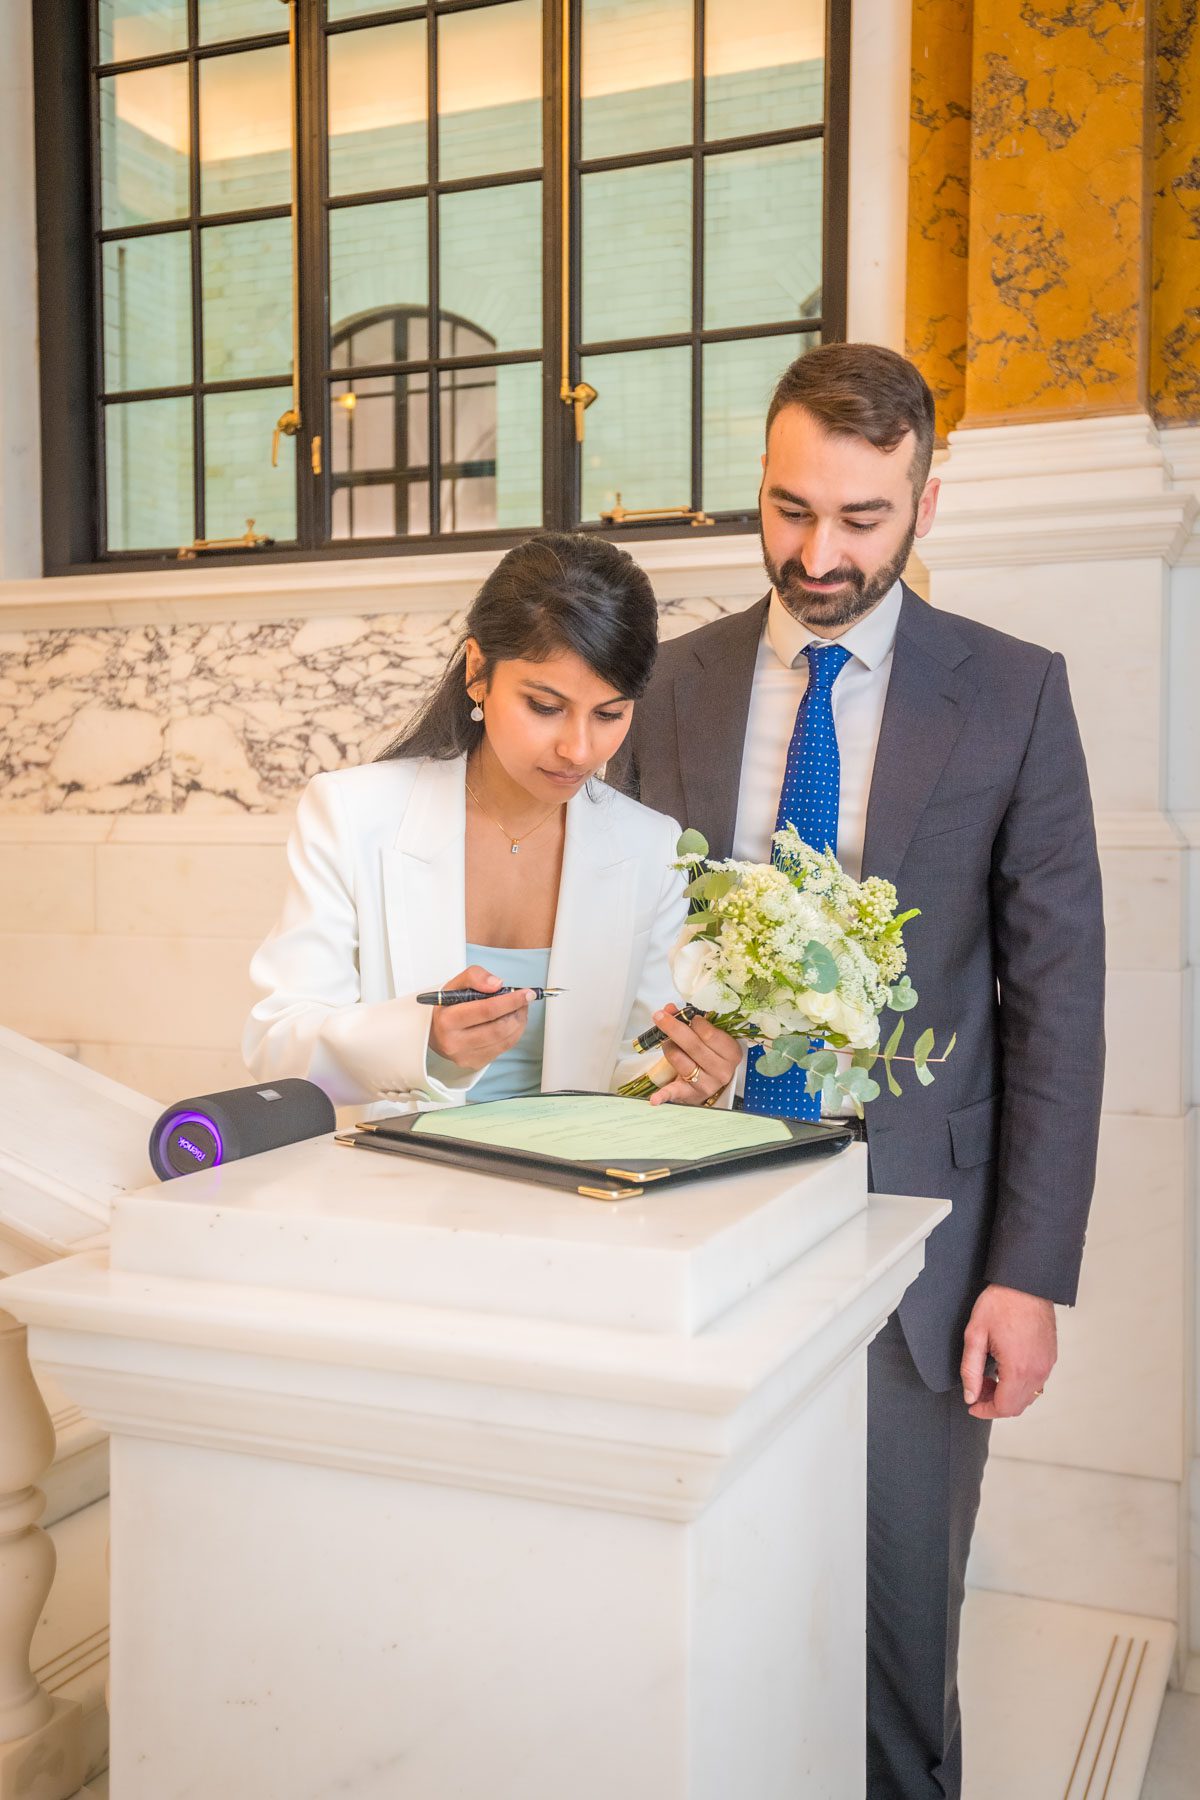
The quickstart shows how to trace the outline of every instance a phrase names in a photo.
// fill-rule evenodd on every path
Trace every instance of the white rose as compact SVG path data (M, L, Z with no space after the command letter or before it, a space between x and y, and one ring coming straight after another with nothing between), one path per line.
M716 959L716 947L709 940L687 935L685 927L685 934L673 951L670 959L672 974L677 991L686 1001L694 1001L696 989L707 982L713 971Z

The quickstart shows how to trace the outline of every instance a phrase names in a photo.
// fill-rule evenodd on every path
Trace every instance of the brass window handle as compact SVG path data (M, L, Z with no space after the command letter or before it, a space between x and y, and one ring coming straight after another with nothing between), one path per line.
M284 411L277 421L273 432L271 458L271 467L278 467L279 444L281 435L295 436L301 428L301 417L299 411L293 406Z
M560 397L564 404L572 406L574 410L575 436L577 443L584 442L584 412L598 397L598 391L590 384L582 381L573 388L564 376L560 389Z
M628 509L621 504L621 496L618 490L614 507L600 513L600 522L618 525L631 520L649 520L688 519L693 527L713 525L716 521L702 510L696 511L683 506L666 508Z

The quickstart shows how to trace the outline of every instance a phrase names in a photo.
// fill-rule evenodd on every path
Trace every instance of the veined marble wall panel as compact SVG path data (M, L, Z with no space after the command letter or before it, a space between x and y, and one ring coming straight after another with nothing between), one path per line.
M965 418L972 424L1134 409L1145 400L1143 296L1146 283L1148 0L1119 0L1068 7L1054 0L1027 0L1019 7L996 3L975 7L970 246L971 277Z
M318 618L301 621L98 628L0 634L0 813L273 812L289 806L312 773L370 759L421 701L441 672L462 628L461 612ZM663 637L677 634L746 603L740 599L664 601L661 611Z
M1188 424L1200 417L1200 302L1197 297L1196 269L1200 264L1200 0L1156 0L1155 153L1153 183L1153 245L1150 335L1150 395L1153 414L1163 424Z
M918 364L936 399L938 436L942 439L958 424L964 409L967 332L972 79L972 0L913 0L907 252L906 354Z
M60 630L0 634L0 810L27 813L58 810L101 813L169 811L171 793L168 742L169 698L169 634L153 625L122 629Z

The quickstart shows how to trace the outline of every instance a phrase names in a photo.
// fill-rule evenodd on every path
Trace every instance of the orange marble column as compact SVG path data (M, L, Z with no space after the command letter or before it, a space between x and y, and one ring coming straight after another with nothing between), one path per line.
M1151 34L1147 0L977 0L974 9L968 337L964 426L1135 411L1148 403L1146 306L1148 278Z
M967 331L973 0L913 0L909 168L909 217L907 251L906 350L927 379L937 403L939 440L958 423L964 408Z
M1200 422L1200 0L1158 0L1156 11L1155 153L1154 166L1152 285L1150 316L1150 392L1152 412L1159 422L1168 425Z

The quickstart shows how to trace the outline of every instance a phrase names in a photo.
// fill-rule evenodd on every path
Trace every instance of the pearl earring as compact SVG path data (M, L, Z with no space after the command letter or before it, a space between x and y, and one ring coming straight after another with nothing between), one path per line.
M477 700L471 711L470 716L472 721L478 723L483 721L484 715L482 706Z

